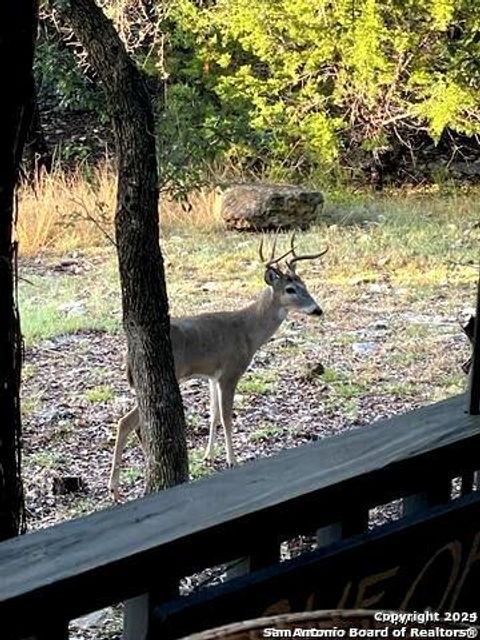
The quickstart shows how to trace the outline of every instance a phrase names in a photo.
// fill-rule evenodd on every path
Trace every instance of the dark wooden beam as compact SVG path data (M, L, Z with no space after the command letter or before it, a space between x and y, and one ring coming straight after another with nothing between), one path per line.
M470 405L469 407L471 415L480 415L480 327L480 276L479 278L477 292L476 316L475 327L475 333L473 343L473 351L470 378Z

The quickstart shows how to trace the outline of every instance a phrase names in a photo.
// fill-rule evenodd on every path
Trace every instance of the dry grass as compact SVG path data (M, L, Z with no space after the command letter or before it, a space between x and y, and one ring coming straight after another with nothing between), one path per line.
M161 225L165 230L170 231L177 229L194 229L200 231L215 231L223 228L223 223L220 212L220 192L214 189L210 190L202 189L191 194L186 203L171 200L167 196L161 199L160 207Z
M95 246L105 242L105 237L98 226L104 228L107 233L111 233L116 189L114 174L107 167L94 171L90 177L80 173L67 174L59 170L55 170L49 175L45 175L34 187L22 186L19 193L19 212L17 234L21 253L26 256L49 250L63 252L78 248Z
M308 253L328 244L330 250L320 264L304 265L302 272L306 277L324 283L324 278L336 290L354 291L364 285L398 286L404 288L411 298L422 298L426 289L472 286L478 274L480 227L480 204L476 193L453 192L448 194L397 193L374 197L367 193L348 200L332 196L321 222L309 231L298 235L299 249ZM87 286L78 278L63 284L55 277L42 278L31 291L22 291L24 325L31 340L59 333L65 326L65 313L54 305L81 299L88 311L87 315L68 317L68 330L72 331L89 325L108 329L118 320L113 310L117 300L118 279L114 250L98 227L113 235L112 223L116 193L116 179L112 168L104 167L88 174L66 175L57 170L34 189L24 187L21 191L18 233L22 255L33 255L47 251L57 255L80 248L91 257L110 256L106 272L99 273L94 287L91 283L91 273L86 274ZM168 287L174 314L180 315L210 308L212 300L218 300L222 308L235 308L248 292L261 286L262 278L257 259L258 235L225 232L220 216L218 192L193 193L187 205L163 199L161 208L162 250L166 259ZM287 233L278 239L281 246L288 245ZM39 301L45 294L51 303L38 305ZM207 291L203 301L198 289ZM99 245L106 245L106 250L98 251Z
M113 221L116 197L116 175L110 166L104 166L88 172L80 171L68 174L58 169L45 176L33 186L22 186L19 193L19 216L17 229L20 251L23 255L32 255L45 251L65 252L80 248L84 249L99 246L108 242L106 234L113 237ZM163 230L167 230L188 227L200 230L211 230L221 227L218 195L214 190L193 193L186 204L163 198L161 203L160 212Z

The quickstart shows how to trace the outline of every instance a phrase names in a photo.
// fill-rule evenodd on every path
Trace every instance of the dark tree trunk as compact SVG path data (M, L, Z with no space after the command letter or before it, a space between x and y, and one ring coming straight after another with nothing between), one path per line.
M33 81L32 72L34 45L37 21L37 8L35 0L4 0L0 5L0 70L3 90L2 97L2 116L0 120L0 540L14 536L24 528L24 509L21 476L21 422L19 397L22 348L19 317L16 301L16 245L13 241L12 234L16 212L15 201L15 189L22 152L31 117L31 102Z
M147 490L157 490L185 481L188 477L188 464L183 406L174 370L170 339L170 323L162 257L159 244L158 205L158 181L155 145L153 112L148 94L140 73L128 56L113 26L93 0L63 0L55 3L88 53L92 65L104 88L114 128L118 161L118 190L115 223L122 294L123 320L133 372L133 378L143 423L143 433L148 453Z
M53 157L46 141L42 125L36 88L34 83L33 87L31 105L31 119L24 151L24 174L29 183L39 179L43 171L50 173L52 166Z

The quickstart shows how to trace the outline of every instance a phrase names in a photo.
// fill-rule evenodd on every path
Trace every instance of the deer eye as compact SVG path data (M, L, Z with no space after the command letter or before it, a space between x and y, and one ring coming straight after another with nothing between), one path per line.
M291 286L288 286L285 288L285 292L288 294L295 294L296 292L295 288Z

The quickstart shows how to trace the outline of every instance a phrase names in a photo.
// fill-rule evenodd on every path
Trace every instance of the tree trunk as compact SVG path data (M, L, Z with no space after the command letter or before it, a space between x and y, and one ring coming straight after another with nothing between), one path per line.
M170 324L164 274L164 266L159 244L158 207L158 181L155 145L153 112L148 94L140 73L129 57L113 26L93 0L57 0L55 6L70 25L87 52L91 63L103 85L113 123L118 157L118 189L115 225L122 294L123 320L142 422L144 440L148 452L147 491L157 490L185 481L188 477L188 461L182 400L175 375L170 340Z
M24 508L21 475L21 443L20 384L22 346L19 317L16 301L16 270L17 248L12 236L16 212L15 199L15 189L22 152L30 121L30 110L33 82L32 69L37 20L36 0L4 0L0 5L0 70L3 90L2 103L2 117L0 121L0 536L1 540L14 536L24 529Z
M33 183L40 178L43 172L50 173L52 168L53 157L45 139L38 102L38 95L34 83L33 87L31 109L31 118L26 141L23 157L24 168L23 173L29 183Z

